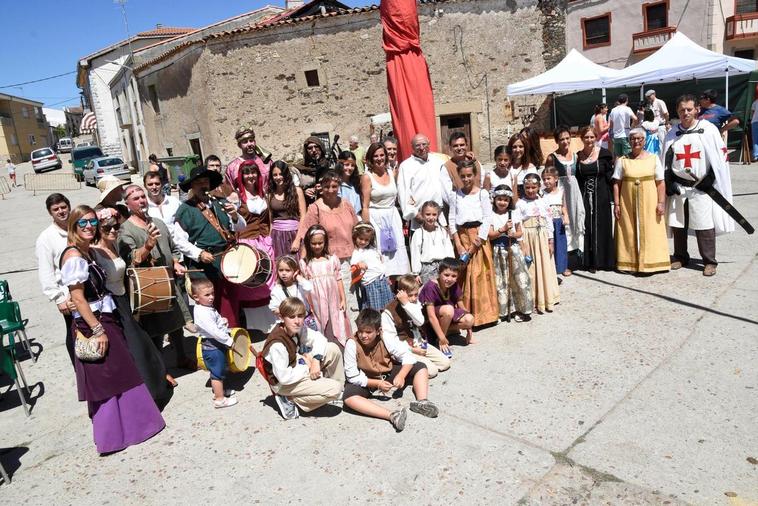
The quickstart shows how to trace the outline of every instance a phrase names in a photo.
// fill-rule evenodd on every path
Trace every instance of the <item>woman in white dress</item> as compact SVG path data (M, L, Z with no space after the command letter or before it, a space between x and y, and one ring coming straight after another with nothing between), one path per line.
M394 175L387 167L387 152L385 146L379 143L372 143L366 153L366 164L367 170L361 179L362 207L361 215L364 222L370 222L376 231L377 246L382 255L387 276L395 276L410 273L410 266L404 242L402 219L396 206L397 194L397 187Z

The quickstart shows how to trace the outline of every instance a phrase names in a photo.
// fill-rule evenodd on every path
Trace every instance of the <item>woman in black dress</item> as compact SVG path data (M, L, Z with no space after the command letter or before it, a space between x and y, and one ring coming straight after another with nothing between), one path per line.
M612 175L614 167L611 152L595 145L596 137L594 130L588 125L579 130L580 137L584 145L583 149L577 153L578 159L576 174L585 209L585 226L583 256L582 262L585 269L593 273L597 270L613 270L615 266L615 245L613 235L613 226L611 205L612 201Z

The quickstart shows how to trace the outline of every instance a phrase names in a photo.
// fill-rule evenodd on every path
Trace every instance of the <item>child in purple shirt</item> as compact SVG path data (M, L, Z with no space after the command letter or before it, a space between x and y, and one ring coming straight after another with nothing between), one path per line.
M426 315L428 336L437 336L439 349L448 357L452 356L447 337L449 331L467 330L466 340L467 344L474 344L472 329L474 320L473 316L464 306L461 300L462 291L457 282L464 265L460 260L453 258L444 258L439 265L437 279L429 280L422 288L419 294L419 300L424 307Z

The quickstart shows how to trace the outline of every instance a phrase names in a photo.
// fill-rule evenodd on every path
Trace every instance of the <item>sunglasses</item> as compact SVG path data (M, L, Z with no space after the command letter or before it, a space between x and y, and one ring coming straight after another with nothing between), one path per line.
M102 227L103 231L107 233L111 231L111 230L116 231L120 230L120 226L119 222L114 224L106 224L102 225Z
M97 218L93 218L88 220L83 218L81 219L80 219L76 222L79 228L85 228L88 224L92 227L97 227L97 226L99 222Z

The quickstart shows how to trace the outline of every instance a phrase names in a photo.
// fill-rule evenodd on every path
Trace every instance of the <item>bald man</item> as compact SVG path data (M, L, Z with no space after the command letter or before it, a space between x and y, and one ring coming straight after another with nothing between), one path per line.
M420 214L423 204L428 201L434 201L442 207L443 203L440 176L441 163L429 156L429 149L430 143L428 137L422 134L416 134L412 140L412 155L400 164L397 182L398 192L398 198L404 220L410 220L411 231L417 228L423 223ZM440 224L445 225L444 215L440 215Z
M356 163L358 172L361 176L364 172L365 168L365 150L359 143L359 138L354 135L349 138L349 151L353 153L356 159Z

